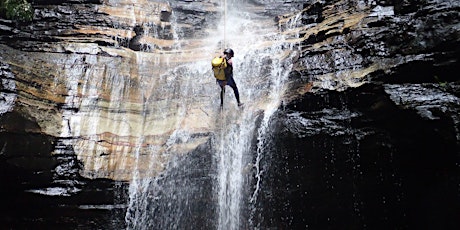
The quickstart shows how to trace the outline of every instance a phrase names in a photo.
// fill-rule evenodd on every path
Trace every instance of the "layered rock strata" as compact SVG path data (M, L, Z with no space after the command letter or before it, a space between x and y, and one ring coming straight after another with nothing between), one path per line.
M191 37L201 30L193 28L203 24L203 20L212 18L218 9L217 3L195 3L193 8L188 4L175 3L177 12L175 16L170 3L145 1L59 2L38 1L34 5L35 11L33 23L19 24L6 20L2 20L1 48L3 69L10 71L3 77L3 113L10 112L20 114L32 128L23 129L10 123L16 123L4 115L4 132L20 132L42 134L56 138L54 155L65 154L70 147L75 152L82 163L82 175L89 178L111 178L119 180L131 180L134 164L141 171L160 172L167 161L168 156L162 156L161 152L170 151L185 153L204 141L209 131L208 123L195 122L203 112L193 107L184 120L178 117L176 109L181 102L173 98L165 98L175 86L166 86L175 76L164 76L176 62L187 62L188 58L179 53L177 47L184 47L180 52L186 52L184 36ZM192 129L188 143L166 144L178 125ZM176 23L186 12L202 18ZM153 146L161 146L154 163L150 161ZM187 46L192 50L196 43Z
M138 152L140 158L150 159L147 152L152 152L152 146L163 146L153 151L163 152L167 149L176 148L178 152L187 152L207 140L206 136L213 130L207 105L197 104L183 110L176 110L181 103L173 98L162 100L162 95L169 92L164 86L171 86L173 79L162 74L169 71L173 63L194 61L209 57L197 51L203 44L195 38L204 38L221 10L219 2L181 2L121 1L56 2L36 1L33 24L16 24L7 20L2 20L1 48L3 63L8 64L11 74L4 76L5 112L17 112L33 125L25 131L44 134L66 140L58 142L75 150L84 166L83 175L91 178L106 177L125 180L132 177L130 171L138 158L132 154ZM397 74L417 66L429 65L436 69L454 70L457 65L458 43L458 2L421 1L420 9L408 2L374 1L316 1L287 3L258 1L251 9L260 14L275 16L281 33L291 38L286 42L298 47L299 51L291 74L290 91L286 97L287 102L303 94L324 89L339 91L360 86L368 82L384 80L389 74L414 80L420 77L432 81L452 80L452 75L430 75L426 72L414 70L403 76ZM169 156L159 154L155 166L160 172ZM181 126L185 131L178 134L172 132ZM180 76L180 70L174 70L172 76ZM157 106L149 107L153 102Z

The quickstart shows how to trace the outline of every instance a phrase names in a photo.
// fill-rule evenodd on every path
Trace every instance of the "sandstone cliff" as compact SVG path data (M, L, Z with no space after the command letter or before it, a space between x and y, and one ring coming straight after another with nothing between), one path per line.
M70 189L63 194L75 194L81 186L70 181L85 178L108 178L127 182L134 177L155 176L162 172L172 157L192 152L210 140L216 131L215 123L217 114L212 80L194 80L190 78L210 74L207 63L219 46L209 45L205 39L219 32L218 22L223 14L220 1L130 1L122 0L54 1L38 0L33 2L35 13L32 23L19 23L0 18L0 75L2 80L0 98L1 167L5 175L22 171L48 182L58 180ZM409 130L421 124L437 131L428 133L445 137L437 139L437 143L448 143L450 157L457 161L460 140L459 101L458 97L459 17L460 2L456 1L427 0L407 1L369 0L298 1L253 0L245 7L259 17L261 34L273 27L285 37L282 60L294 60L284 69L290 72L283 106L288 112L278 114L279 122L287 129L280 131L284 138L304 143L303 137L310 135L322 141L324 136L340 136L356 123L348 122L357 116L354 109L371 113L371 118L383 123L385 115L394 116L408 113L422 122L404 128ZM351 110L342 121L348 124L343 127L337 124L336 108ZM290 117L296 112L307 113L302 116L315 120L308 127L299 125L305 120ZM21 184L23 178L14 179L3 177L5 181ZM259 43L261 51L274 41ZM183 63L196 65L197 69L184 68ZM412 142L407 133L403 137L406 144ZM400 124L412 119L403 118L393 124ZM366 115L357 125L367 124ZM245 87L264 87L262 83L258 84ZM375 138L377 131L365 137ZM296 148L277 142L284 148ZM195 82L201 86L195 88L190 86ZM273 60L265 59L261 63L266 64ZM133 175L134 170L142 175ZM454 175L451 180L458 181Z
M160 106L161 115L152 111L151 122L141 127L137 126L146 103L164 103L156 98L160 93L158 87L164 87L161 76L174 62L194 59L209 58L209 54L196 51L200 46L199 38L206 36L206 29L215 27L211 22L222 13L218 2L169 3L144 1L62 2L39 1L34 4L35 12L34 21L29 24L19 24L2 19L2 60L5 71L3 75L4 112L17 114L31 124L26 128L14 125L3 115L4 131L42 134L58 138L69 138L70 145L84 163L88 177L112 177L116 174L125 179L130 177L113 171L130 171L132 153L140 133L145 136L141 146L157 145L167 141L174 129L174 120L165 119L176 112L169 105ZM281 33L293 33L289 42L297 46L300 51L292 71L292 89L287 98L294 98L301 94L322 89L342 90L375 81L420 82L426 81L437 82L456 80L453 73L458 65L458 2L423 1L422 8L414 8L413 4L382 1L343 1L300 3L261 3L252 9L259 13L275 17ZM196 123L194 115L200 116L199 105L187 112L189 121L180 121L189 124L194 123L195 135L201 136L212 131L211 122ZM291 22L297 30L285 30ZM184 151L195 146L188 143ZM447 74L437 74L432 71L441 71ZM199 137L196 144L204 142ZM147 92L153 95L139 95Z

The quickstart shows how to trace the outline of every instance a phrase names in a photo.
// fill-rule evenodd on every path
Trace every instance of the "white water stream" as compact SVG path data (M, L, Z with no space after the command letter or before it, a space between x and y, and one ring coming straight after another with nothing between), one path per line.
M286 40L279 32L272 18L265 18L250 12L244 2L228 0L226 18L222 18L218 31L210 35L197 50L208 53L208 58L177 66L171 65L170 70L160 74L158 84L164 84L162 92L151 93L162 95L169 106L175 107L175 129L164 146L152 146L148 155L152 156L147 162L143 162L141 148L136 149L136 165L147 164L154 170L157 159L167 155L170 160L163 177L145 178L140 176L142 167L137 168L129 188L129 202L126 216L127 228L132 229L154 229L177 228L194 222L192 217L201 213L193 213L196 208L190 205L198 203L188 199L197 190L204 190L189 181L197 179L187 177L195 168L169 169L180 164L173 155L177 155L172 145L179 143L186 143L194 138L182 125L192 104L202 104L201 110L206 114L209 121L214 122L211 138L211 149L205 150L212 152L209 163L212 170L210 191L205 192L211 196L202 199L214 201L216 207L200 207L213 210L216 214L204 218L214 218L212 226L225 230L250 228L256 226L251 221L251 208L257 200L260 182L263 178L263 172L259 165L265 153L264 147L269 140L266 136L271 118L278 108L285 89L285 85L291 66L292 47L287 44ZM235 51L234 64L234 78L238 86L241 100L244 104L244 108L238 108L232 89L227 86L223 111L219 110L219 88L211 74L210 61L216 50L221 51L224 36L226 45ZM162 112L163 108L153 105L148 105L150 111ZM161 148L166 148L166 153L158 154ZM140 146L144 141L141 137L138 142ZM144 117L144 122L149 119Z

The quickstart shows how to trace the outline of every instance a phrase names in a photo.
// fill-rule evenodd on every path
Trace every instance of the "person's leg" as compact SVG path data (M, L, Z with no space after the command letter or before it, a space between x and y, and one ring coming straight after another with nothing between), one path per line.
M221 102L220 106L223 107L223 102L225 91L225 86L223 87L221 87L221 91L220 96Z
M236 99L239 107L240 104L241 105L239 96L239 92L236 84L234 80L233 79L232 77L231 80L230 78L227 84L232 88Z
M233 88L232 86L234 93L234 94L238 104L239 105L241 104L240 101L238 87L237 89L236 83Z
M217 80L217 82L219 85L221 89L220 96L221 103L221 107L223 107L223 103L225 92L225 87L227 83L226 81Z

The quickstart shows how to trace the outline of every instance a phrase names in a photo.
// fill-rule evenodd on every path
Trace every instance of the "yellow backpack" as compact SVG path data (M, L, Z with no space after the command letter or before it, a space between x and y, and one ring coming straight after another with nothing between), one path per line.
M212 59L212 67L214 75L215 78L219 80L226 80L225 73L224 69L227 67L227 63L225 58L223 57L216 57Z

